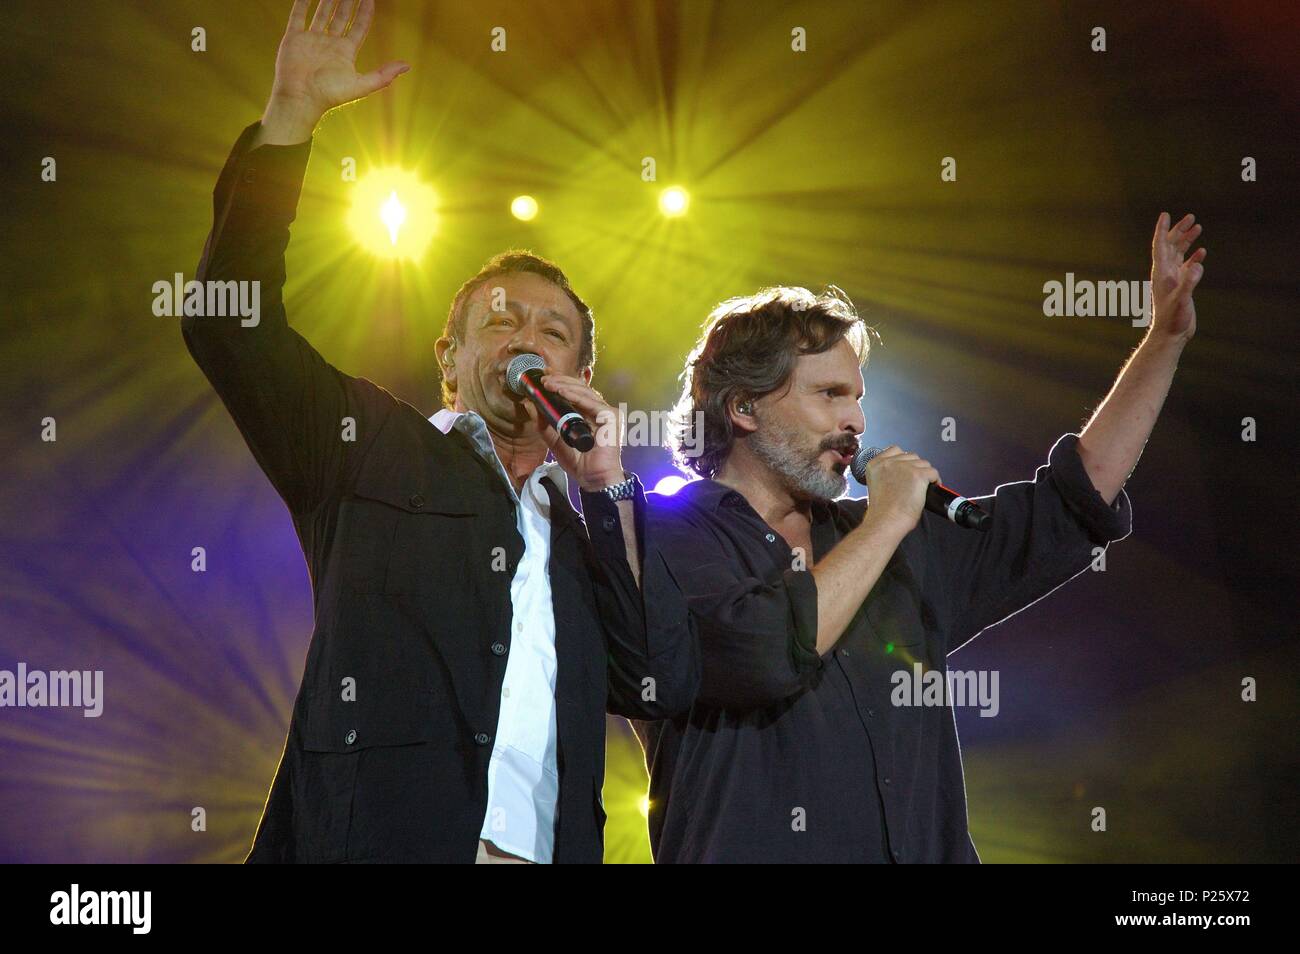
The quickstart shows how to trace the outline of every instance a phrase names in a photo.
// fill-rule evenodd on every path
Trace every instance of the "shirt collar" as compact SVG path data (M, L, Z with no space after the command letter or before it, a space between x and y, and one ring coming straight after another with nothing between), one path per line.
M733 507L737 501L743 501L744 497L729 487L709 478L690 480L677 490L675 496L688 500L693 504L704 509L717 510L725 504Z
M676 496L683 497L696 506L715 512L727 508L735 508L752 509L743 495L729 487L709 478L690 480L677 490ZM835 502L814 501L811 508L813 523L822 522L834 513Z
M485 423L481 416L474 411L458 412L443 407L429 418L430 422L446 435L453 427L467 437L478 452L489 464L494 463L513 494L514 488L496 451ZM568 496L568 475L555 460L546 460L534 471L530 478L550 477L564 496Z

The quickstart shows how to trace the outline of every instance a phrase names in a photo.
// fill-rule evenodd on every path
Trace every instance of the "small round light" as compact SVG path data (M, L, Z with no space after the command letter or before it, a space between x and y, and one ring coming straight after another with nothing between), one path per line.
M662 213L669 217L677 217L685 214L689 206L689 196L685 190L677 185L664 189L660 196L659 203Z
M676 475L668 475L658 481L654 488L654 492L663 495L670 495L674 494L683 486L688 482L683 477Z
M530 195L520 195L513 199L511 206L511 213L518 219L522 221L532 221L538 213L539 207L537 201Z

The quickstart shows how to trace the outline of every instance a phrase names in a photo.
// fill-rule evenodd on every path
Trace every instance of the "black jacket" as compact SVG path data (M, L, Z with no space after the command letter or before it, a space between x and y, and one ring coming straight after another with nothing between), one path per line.
M200 282L260 281L260 321L246 328L238 316L189 315L182 320L185 342L289 510L310 570L316 623L280 764L249 856L251 862L473 861L487 804L487 774L511 636L510 581L524 548L505 483L455 428L444 436L421 412L375 384L337 371L287 324L283 303L284 255L311 145L247 147L258 125L242 132L214 190L214 221L196 277ZM664 718L689 708L699 676L689 630L678 620L659 625L652 608L666 571L654 551L643 563L644 601L626 559L618 508L606 496L582 494L586 523L548 479L552 505L552 550L549 568L555 610L559 795L553 861L601 862L605 711L640 718ZM637 527L644 533L644 497L637 492ZM356 439L343 439L351 422Z

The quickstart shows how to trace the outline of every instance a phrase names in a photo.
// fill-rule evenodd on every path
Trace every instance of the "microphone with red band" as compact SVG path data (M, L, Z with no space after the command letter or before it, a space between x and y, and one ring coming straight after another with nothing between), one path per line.
M927 488L925 509L944 517L961 527L987 532L991 524L991 515L969 499L938 483L931 483ZM883 447L861 447L855 455L851 465L853 476L865 486L866 482L866 465L873 458L884 451Z
M529 398L534 402L542 416L553 426L565 443L581 452L590 451L595 445L595 436L588 422L563 397L543 387L540 382L544 373L545 359L535 354L527 353L516 356L509 364L506 373L507 384L513 392Z

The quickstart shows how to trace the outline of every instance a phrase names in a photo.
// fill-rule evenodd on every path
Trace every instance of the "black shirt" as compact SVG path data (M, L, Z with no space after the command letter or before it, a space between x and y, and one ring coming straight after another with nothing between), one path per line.
M1132 509L1124 491L1110 507L1095 490L1076 451L1077 435L1059 438L1033 480L1005 484L980 502L994 516L989 533L962 529L928 512L902 542L839 642L825 657L816 652L817 598L815 578L793 559L791 547L761 519L740 494L709 479L688 483L673 496L649 495L648 523L675 585L658 612L686 616L699 642L702 669L699 695L689 713L670 721L635 722L651 776L649 825L656 862L979 862L968 832L961 753L951 706L893 705L898 672L945 670L946 655L987 627L1022 609L1090 566L1095 548L1129 535ZM813 565L863 520L867 501L844 499L812 506Z

